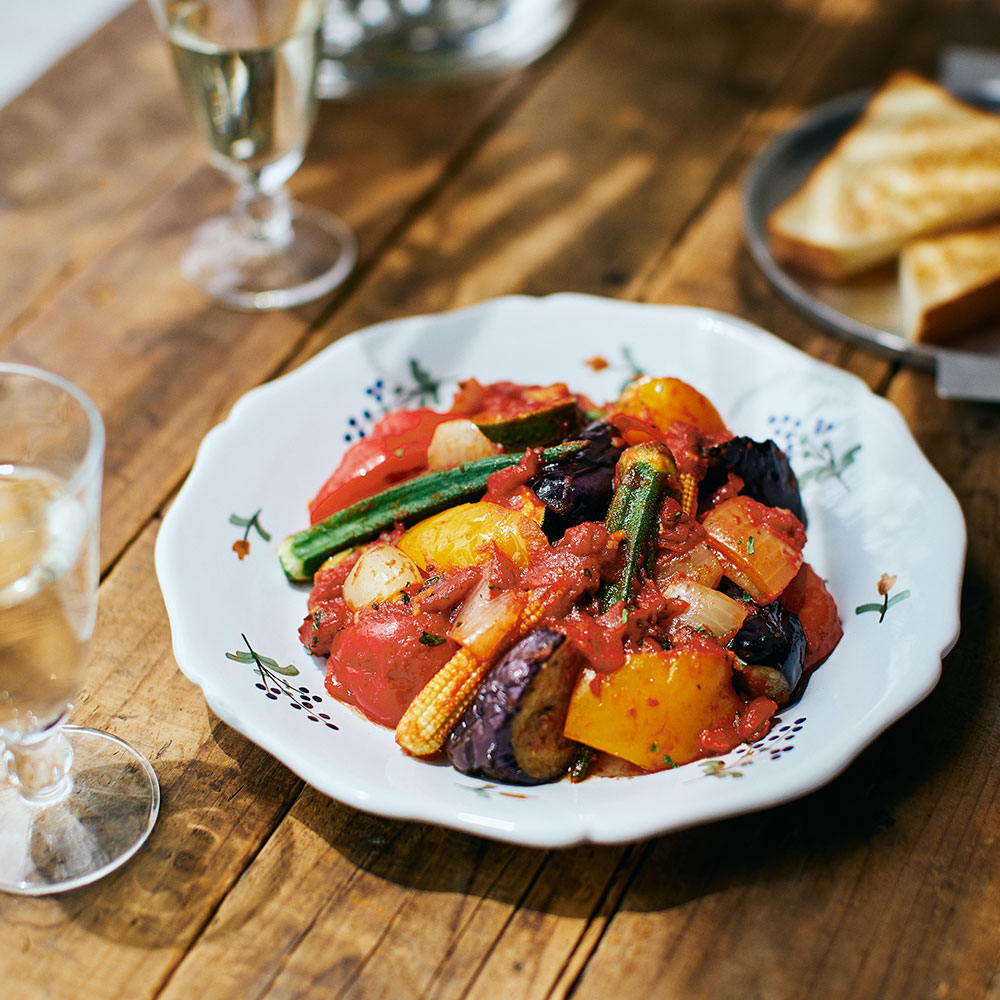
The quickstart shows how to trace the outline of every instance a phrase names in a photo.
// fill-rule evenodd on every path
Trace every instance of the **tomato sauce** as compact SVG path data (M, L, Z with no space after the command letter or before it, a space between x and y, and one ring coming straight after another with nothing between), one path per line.
M478 563L436 572L435 566L455 565L430 556L391 597L356 600L348 580L359 553L331 558L315 575L298 638L310 653L326 658L325 684L329 693L380 725L395 727L417 695L460 648L452 632L466 643L474 641L464 631L472 608L511 607L514 626L520 609L539 602L546 609L537 624L560 631L590 667L586 683L594 697L615 687L638 661L660 663L714 658L728 692L725 713L742 706L732 719L719 716L697 737L700 755L720 754L765 735L779 706L772 700L729 691L729 660L736 670L740 662L716 640L707 627L680 621L681 615L701 605L665 595L674 565L709 539L705 526L672 496L662 499L652 538L646 540L656 571L640 571L625 600L601 609L602 586L617 582L624 563L623 532L610 532L599 520L573 525L551 545L538 526L545 507L528 485L542 470L541 449L529 448L517 465L491 475L482 501L525 512L541 541L527 546L527 563L516 562L477 526L473 538ZM352 446L309 506L314 521L426 470L428 447L436 428L444 421L461 417L515 417L564 400L583 401L562 383L531 387L510 382L484 384L472 379L462 382L449 412L421 408L390 414L378 422L368 436ZM831 653L843 634L835 603L819 576L805 563L780 597L786 608L799 616L807 641L806 674ZM680 471L701 480L707 468L706 449L729 435L676 420L657 425L641 413L614 412L609 419L629 444L654 441L668 447ZM786 510L771 508L741 493L744 481L731 473L715 497L702 497L703 511L725 495L741 494L740 516L772 531L800 550L805 540L805 527ZM636 720L674 700L658 689L628 698L624 713ZM381 542L406 548L403 524L381 534ZM518 626L491 648L495 656L512 645ZM640 773L634 766L618 762L622 773ZM611 679L627 663L630 669ZM699 565L696 552L688 565Z
M550 385L526 385L505 381L483 384L473 378L460 383L451 408L451 413L463 415L478 419L521 416L563 401L577 399L565 383L554 383Z
M388 727L395 727L405 710L424 686L458 649L457 643L447 637L452 623L443 615L426 611L411 613L404 605L388 602L378 607L367 610L334 637L327 663L326 687L333 696L357 707L372 720Z

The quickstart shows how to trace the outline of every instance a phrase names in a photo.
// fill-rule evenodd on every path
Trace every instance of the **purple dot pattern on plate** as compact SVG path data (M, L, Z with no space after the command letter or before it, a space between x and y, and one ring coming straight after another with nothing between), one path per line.
M744 745L724 756L698 761L702 769L702 776L740 778L747 767L765 760L778 761L792 752L795 747L795 737L801 732L807 718L803 716L787 722L780 717L774 719L774 724L768 735L748 746Z
M247 641L248 652L243 650L233 653L226 652L226 658L251 665L259 678L254 687L263 693L266 699L273 702L283 701L292 711L301 712L310 723L321 724L332 730L339 729L325 710L324 695L314 694L308 686L292 684L286 677L298 675L298 669L293 665L281 666L272 658L264 656L253 650Z

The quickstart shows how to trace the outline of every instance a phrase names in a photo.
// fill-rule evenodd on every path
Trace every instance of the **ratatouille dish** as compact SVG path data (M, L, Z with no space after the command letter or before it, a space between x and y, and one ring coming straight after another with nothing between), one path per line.
M286 577L311 585L299 637L309 653L326 661L326 686L333 696L394 732L400 748L416 756L446 755L456 770L488 780L531 785L590 773L639 774L679 766L762 738L778 712L800 696L809 677L842 637L836 605L821 577L803 559L806 518L793 470L777 444L733 435L709 399L677 378L637 377L611 402L600 406L562 385L462 382L446 413L422 407L389 412L351 448L309 505L311 524L278 546Z

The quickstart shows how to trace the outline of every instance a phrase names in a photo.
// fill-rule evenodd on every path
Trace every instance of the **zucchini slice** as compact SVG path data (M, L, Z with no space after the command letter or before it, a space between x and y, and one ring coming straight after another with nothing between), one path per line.
M541 447L564 441L578 431L583 423L584 415L575 399L568 399L515 416L472 421L486 437L506 450L521 450L531 447Z

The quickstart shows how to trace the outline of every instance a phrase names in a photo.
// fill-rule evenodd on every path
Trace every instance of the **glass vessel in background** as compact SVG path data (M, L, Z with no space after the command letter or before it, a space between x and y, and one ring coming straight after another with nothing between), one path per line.
M579 0L326 0L323 54L317 85L318 96L328 99L385 85L443 81L515 70L541 56L565 33L578 9Z
M79 686L96 617L99 568L98 547L104 440L103 424L95 405L76 387L57 376L28 366L0 364L0 750L0 890L24 894L45 894L85 885L126 862L146 839L159 811L159 784L147 760L116 737L90 729L63 725Z
M357 251L354 233L335 215L291 201L285 185L301 164L316 118L315 82L320 52L324 0L148 0L159 28L168 43L184 97L212 164L238 185L230 215L202 223L182 258L183 275L213 299L238 308L257 309L289 307L321 297L341 283L355 265Z

